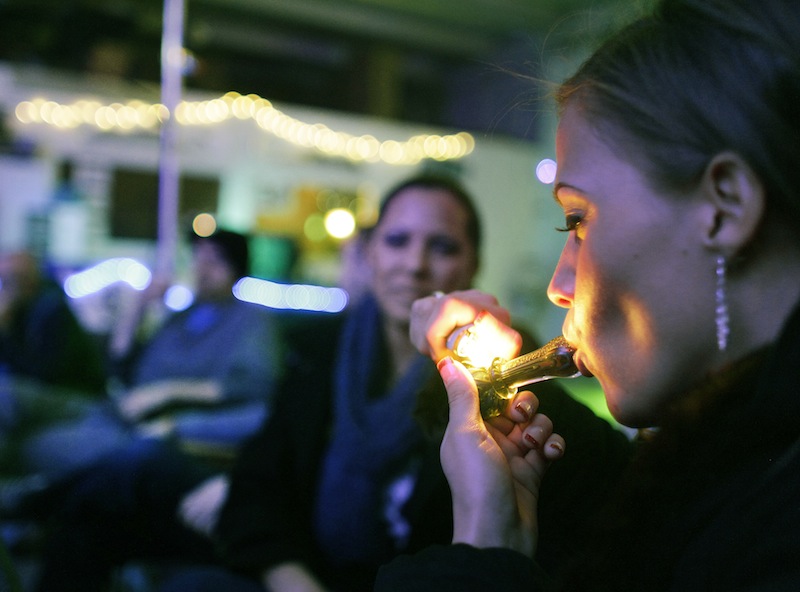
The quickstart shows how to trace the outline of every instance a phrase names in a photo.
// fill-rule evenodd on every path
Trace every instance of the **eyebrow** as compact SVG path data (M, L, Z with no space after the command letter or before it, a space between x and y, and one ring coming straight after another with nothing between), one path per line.
M561 206L561 201L558 195L559 191L565 188L570 188L571 186L563 182L559 182L553 185L553 199Z
M553 190L553 197L556 202L561 206L561 201L559 198L558 193L563 189L570 189L575 193L579 195L585 195L585 193L578 188L573 185L563 182L559 182L554 185Z
M555 201L559 204L560 204L560 200L558 196L558 191L565 186L565 184L561 182L554 184L552 192L552 196Z

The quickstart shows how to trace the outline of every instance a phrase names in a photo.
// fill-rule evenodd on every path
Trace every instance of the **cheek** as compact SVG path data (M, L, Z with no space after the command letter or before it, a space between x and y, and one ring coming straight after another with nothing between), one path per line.
M614 351L640 352L651 340L647 309L631 278L637 278L637 265L635 257L627 257L603 246L594 250L588 248L581 251L576 268L573 320L582 339L598 360L614 357Z
M645 297L648 285L652 283L653 266L652 254L654 247L649 235L631 231L629 227L621 228L612 227L602 235L596 235L582 245L577 258L575 282L575 301L582 309L587 322L597 329L622 324L630 325L633 332L639 332L646 317Z
M633 256L609 253L613 260L590 258L588 252L576 277L576 300L573 314L593 371L603 388L612 414L621 422L629 425L647 421L654 405L650 393L660 380L657 376L660 363L658 356L659 330L658 315L654 315L651 289L653 283L642 268L647 263Z
M473 260L467 257L452 258L448 257L444 258L434 259L431 264L432 274L435 282L441 286L444 291L452 291L471 287L472 281L475 271L475 265Z
M580 252L575 268L574 289L574 296L572 314L577 327L586 338L602 333L605 326L611 322L611 317L616 316L615 309L615 302L618 298L617 291L619 285L614 277L609 273L603 257L585 249Z
M376 248L369 252L367 259L367 262L372 271L372 275L376 278L380 277L384 277L393 273L393 266L391 254L391 250Z

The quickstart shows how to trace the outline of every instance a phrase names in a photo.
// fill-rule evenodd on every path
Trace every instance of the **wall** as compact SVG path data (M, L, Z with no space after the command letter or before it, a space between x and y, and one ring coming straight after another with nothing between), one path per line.
M6 114L6 125L18 140L33 148L31 157L0 156L0 248L22 246L30 213L50 205L59 161L75 161L76 180L85 203L84 212L60 212L65 224L79 229L62 236L62 246L53 248L52 257L66 265L80 266L105 257L127 255L153 261L156 246L150 241L113 239L109 234L108 217L110 184L116 167L158 170L159 140L156 132L103 132L87 125L63 131L45 124L22 124L12 116L18 102L40 96L66 103L90 96L107 103L135 98L156 103L156 90L114 80L75 80L51 72L21 71L0 64L0 106ZM550 143L540 145L488 134L477 138L474 153L451 165L460 172L466 185L476 196L485 221L486 241L478 286L496 294L514 310L516 317L545 337L558 332L563 315L547 301L544 293L563 238L552 230L563 221L550 195L551 188L535 180L534 167L541 158L554 156ZM180 128L179 151L182 173L218 176L220 183L218 218L223 225L251 232L259 219L268 226L289 224L298 188L326 187L355 192L374 203L385 189L420 167L354 163L324 157L309 149L299 148L259 129L252 121L229 120L224 123ZM371 134L380 139L403 139L421 133L451 133L455 130L436 130L289 105L275 106L301 121L325 123L330 128L354 134ZM336 258L308 257L301 272L310 281L335 282ZM199 100L215 97L186 97Z

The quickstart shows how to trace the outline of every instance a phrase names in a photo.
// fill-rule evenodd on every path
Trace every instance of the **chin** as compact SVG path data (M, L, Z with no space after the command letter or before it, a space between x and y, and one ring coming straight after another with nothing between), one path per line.
M407 306L396 305L394 306L388 306L384 308L383 313L384 317L389 319L393 324L400 325L410 325L410 310Z
M652 417L651 415L634 411L622 412L617 412L613 410L610 410L612 415L618 423L627 427L638 429L652 428L657 426L659 422Z
M638 403L632 395L612 390L607 390L603 387L609 411L616 421L625 426L632 428L647 428L654 427L656 423L652 413L649 409L643 409Z

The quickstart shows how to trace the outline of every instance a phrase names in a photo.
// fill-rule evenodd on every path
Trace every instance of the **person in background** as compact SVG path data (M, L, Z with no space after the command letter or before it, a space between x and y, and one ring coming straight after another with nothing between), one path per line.
M105 453L127 445L132 439L154 437L173 440L181 447L204 455L230 458L243 439L257 430L265 418L280 375L282 341L275 317L262 307L235 299L232 290L234 283L248 272L249 253L246 236L227 230L219 230L207 238L192 235L192 271L195 283L194 301L187 309L168 315L156 329L142 337L138 331L148 303L162 297L167 283L156 279L129 316L120 320L117 332L110 337L110 371L116 382L110 400L79 421L45 431L29 443L27 452L32 469L50 473L85 466Z
M30 492L40 491L43 485L40 476L31 473L21 453L29 437L44 427L63 420L70 420L106 397L106 366L100 340L85 329L71 308L61 287L43 270L39 261L28 251L12 251L0 254L0 512L4 513Z
M61 471L51 487L26 504L29 512L46 507L48 518L37 587L41 590L102 590L108 586L114 568L132 557L161 562L187 557L202 558L212 555L207 537L198 533L204 521L211 521L228 484L224 473L242 442L256 431L269 414L281 373L284 350L282 332L274 315L259 306L235 299L232 288L237 280L248 273L249 251L245 235L220 229L208 237L192 237L195 300L187 309L167 317L152 334L138 342L136 337L148 300L161 297L164 288L153 288L110 341L117 376L123 386L110 408L105 407L74 424L42 435L35 444L40 456L59 454L60 445L69 471ZM200 490L185 504L193 528L184 528L175 515L179 500L196 486ZM79 444L89 449L83 457L71 449Z
M31 254L24 251L0 253L0 369L11 376L40 382L45 385L80 391L88 395L100 395L105 392L106 382L104 358L99 341L85 330L69 306L63 291L54 281L43 273L40 264Z
M168 413L167 428L188 445L193 441L237 445L244 437L259 427L267 412L265 398L271 395L280 375L281 341L277 325L278 319L262 307L240 301L234 297L232 286L249 272L249 251L246 236L227 230L218 230L208 237L191 236L195 299L189 308L168 317L151 336L136 341L137 332L129 330L138 323L121 322L119 326L128 328L127 334L121 330L114 335L110 345L115 375L121 380L124 391L118 398L120 412L133 423L176 406L177 413ZM132 317L140 323L146 298ZM155 294L163 295L163 282ZM183 414L180 408L194 407Z
M441 458L453 492L455 529L452 543L395 560L380 572L376 592L506 590L790 591L800 589L800 202L800 68L800 4L792 0L662 0L652 14L633 23L608 40L560 87L555 198L565 215L566 241L549 287L550 300L568 310L563 327L580 369L600 381L611 413L623 424L651 430L602 515L586 531L587 553L555 588L533 554L549 543L536 529L546 517L536 498L557 466L570 456L571 440L555 416L490 426L478 416L475 388L469 375L448 355L445 338L448 328L471 320L483 307L463 299L426 299L416 305L411 327L418 347L436 358L449 395L450 419ZM539 427L543 438L539 448L528 445L524 436ZM528 391L517 400L534 401Z
M412 302L425 295L469 288L478 269L481 231L473 201L460 184L447 177L421 174L391 189L384 199L376 225L370 231L364 252L370 267L370 290L341 316L319 319L291 340L286 387L280 391L274 414L244 447L232 471L229 492L212 536L225 569L212 566L190 570L166 582L160 590L188 592L206 590L292 592L332 591L353 592L371 590L377 568L397 554L448 540L452 535L450 495L438 458L447 411L445 393L432 361L415 350L408 336ZM555 568L580 548L582 521L592 513L628 459L629 443L626 437L553 384L543 388L542 406L571 426L575 454L554 473L554 481L569 488L567 495L542 495L551 520L543 526L554 545L542 560ZM533 408L522 408L520 413L532 413Z

